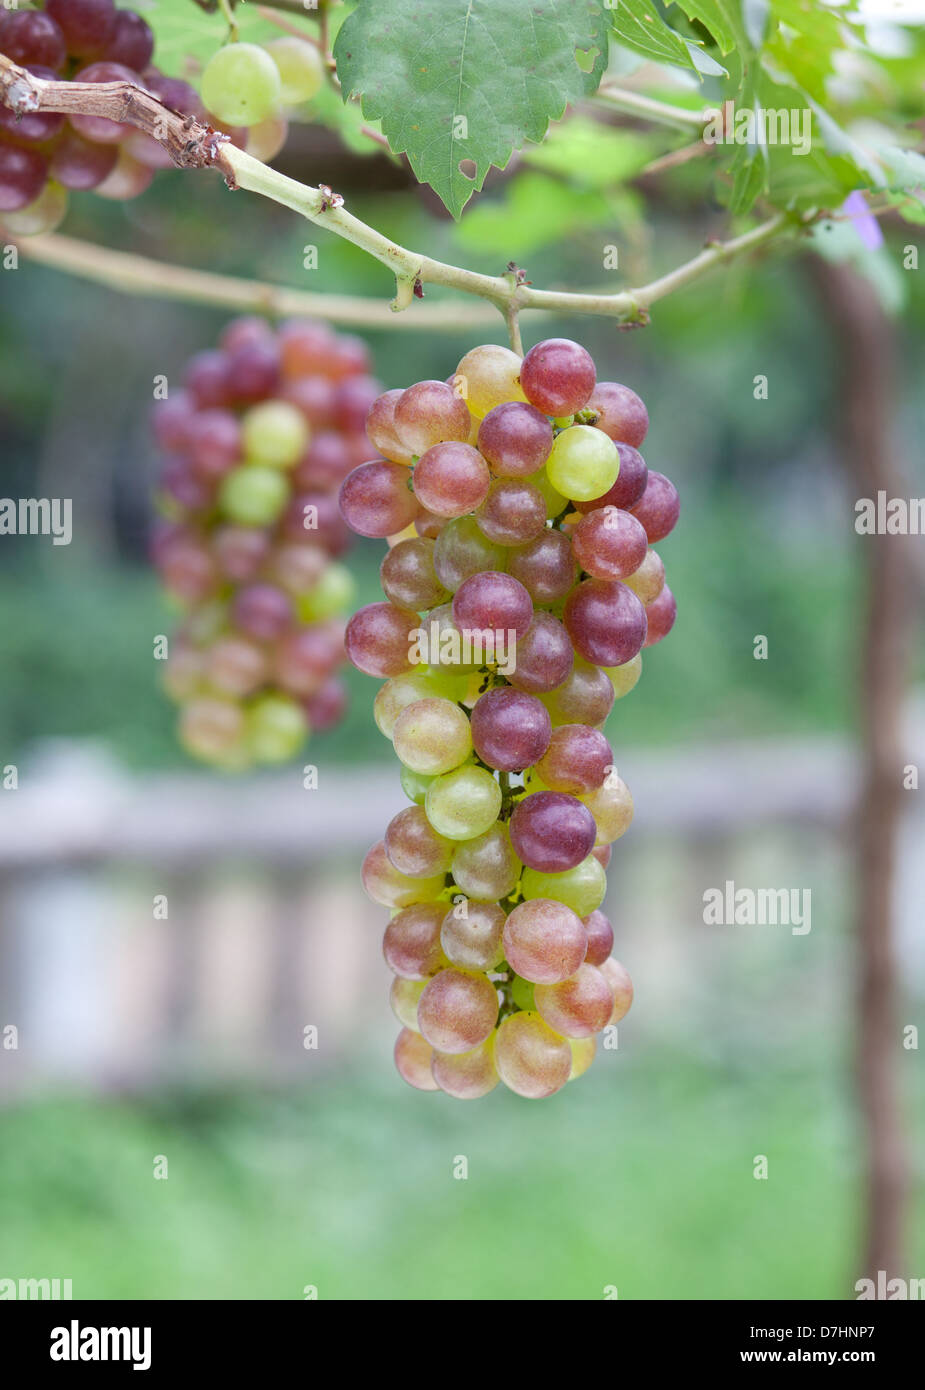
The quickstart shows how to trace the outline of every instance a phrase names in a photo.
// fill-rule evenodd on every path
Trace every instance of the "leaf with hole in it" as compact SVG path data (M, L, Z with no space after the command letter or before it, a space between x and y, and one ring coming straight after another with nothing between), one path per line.
M542 139L551 120L561 118L567 106L596 89L607 58L607 28L601 0L365 0L342 25L333 51L345 98L359 97L366 118L379 121L393 151L406 153L418 179L433 187L455 218L493 166L505 167L513 150ZM460 167L470 161L471 177Z

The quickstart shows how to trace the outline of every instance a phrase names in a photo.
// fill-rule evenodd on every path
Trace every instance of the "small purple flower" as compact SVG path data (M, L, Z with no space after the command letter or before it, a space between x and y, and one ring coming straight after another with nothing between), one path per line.
M859 190L851 193L842 205L842 211L853 222L856 233L867 250L877 250L883 245L884 239L880 226L876 218L870 214L864 194Z

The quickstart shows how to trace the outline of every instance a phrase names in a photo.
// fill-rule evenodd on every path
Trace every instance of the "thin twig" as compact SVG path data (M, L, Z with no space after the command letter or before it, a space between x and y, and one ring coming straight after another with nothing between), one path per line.
M626 88L604 83L595 94L597 99L611 107L650 121L687 128L703 129L707 119L704 113L671 105Z

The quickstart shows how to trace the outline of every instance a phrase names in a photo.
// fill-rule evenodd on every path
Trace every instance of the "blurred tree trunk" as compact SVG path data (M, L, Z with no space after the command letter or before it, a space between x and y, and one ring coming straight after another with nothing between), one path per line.
M866 1230L861 1274L876 1279L878 1269L893 1277L904 1273L903 1225L908 1183L908 1166L896 1064L901 1047L894 940L896 851L903 806L902 730L913 612L913 585L907 536L877 534L862 537L866 606L859 650L863 773L855 831L858 961L857 1078L866 1145ZM812 271L828 318L836 334L842 369L841 415L846 463L858 497L909 497L908 485L893 448L890 425L895 405L895 332L870 282L848 266L812 258Z

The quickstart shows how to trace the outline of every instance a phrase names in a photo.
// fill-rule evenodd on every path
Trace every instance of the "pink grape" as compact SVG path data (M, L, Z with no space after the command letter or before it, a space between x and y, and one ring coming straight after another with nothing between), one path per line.
M505 897L513 891L521 874L522 866L513 849L507 825L499 822L477 837L457 843L451 867L453 878L460 889L469 899L491 902Z
M586 806L572 796L554 791L541 791L527 796L516 805L510 821L511 840L517 855L527 867L546 873L561 873L573 868L588 856L595 843L597 829L593 816Z
M435 571L443 587L451 593L456 591L465 579L484 570L500 570L504 568L505 554L503 549L489 540L473 517L461 517L447 523L440 519L441 528L434 542L433 557Z
M584 723L593 726L598 726L604 723L614 702L615 696L614 688L604 671L592 664L577 659L571 672L561 684L542 697L549 711L554 724Z
M394 1052L394 1059L396 1067L403 1080L416 1089L424 1091L436 1091L440 1089L432 1074L431 1067L434 1056L434 1050L421 1035L407 1028L403 1028L396 1041Z
M338 659L327 633L317 625L297 627L281 636L274 653L274 676L283 690L297 698L307 699L320 690Z
M463 969L487 971L495 970L503 959L502 933L506 918L503 909L494 902L465 902L456 906L447 913L441 926L441 944L445 954L452 964Z
M623 581L634 591L647 608L661 593L665 583L665 567L656 551L649 549L639 567Z
M220 570L226 578L239 582L245 582L255 577L270 552L270 537L268 532L261 528L228 525L219 528L214 537L213 550Z
M522 903L513 909L504 926L503 939L506 960L519 976L534 983L555 983L574 974L584 959L587 949L587 933L580 918L570 908L552 899L535 898Z
M553 338L540 342L528 351L521 364L520 379L521 386L528 400L547 416L560 417L569 416L582 409L587 403L595 386L596 374L593 360L588 352L578 344L568 339Z
M114 36L116 21L116 11L113 0L46 0L46 13L60 28L69 52L74 56L87 57L102 52Z
M599 579L589 579L582 582L565 603L564 623L576 648L587 661L603 666L618 666L632 659L643 646L646 635L646 611L637 596L623 584Z
M566 597L578 579L578 567L573 555L570 538L558 529L546 529L534 540L527 544L510 550L507 555L507 571L525 586L536 605L553 604Z
M552 427L547 417L533 406L522 402L510 401L495 407L481 421L478 433L478 448L495 475L501 477L525 477L538 471L544 464L552 447L553 437Z
M34 63L57 73L64 65L67 59L67 51L61 28L50 15L32 11L13 12L3 9L0 13L0 50L14 62L31 68Z
M445 602L449 595L437 576L434 563L434 542L416 536L400 542L387 553L380 568L380 582L388 599L399 606L419 611L428 610Z
M536 1010L548 1025L563 1036L578 1038L589 1037L600 1031L607 1025L614 1009L614 997L608 978L594 965L583 962L569 979L553 984L537 984L535 990Z
M645 530L634 516L613 506L609 505L585 514L572 533L573 552L582 569L594 578L606 580L621 580L634 573L645 559L648 543Z
M466 1100L479 1098L487 1094L497 1086L499 1077L494 1058L495 1048L493 1035L471 1050L461 1053L449 1054L434 1050L431 1066L432 1074L440 1090L457 1099Z
M448 441L466 442L469 438L471 419L467 405L444 381L427 380L419 382L403 391L395 402L393 417L395 430L401 443L415 455L422 455L434 445Z
M613 927L604 913L600 909L596 909L583 920L588 936L588 945L585 960L589 965L600 966L608 958L613 947L614 939ZM607 848L609 858L609 846Z
M272 641L280 637L291 624L295 616L290 598L278 587L266 584L254 584L243 589L236 595L233 605L233 614L236 625L244 632L260 641Z
M119 10L116 15L113 29L103 54L104 58L108 61L122 64L142 73L152 59L155 43L154 34L147 22L138 14L130 10Z
M48 168L46 159L38 151L2 143L0 147L0 212L14 212L26 207L37 199L44 185Z
M446 912L446 903L426 902L406 907L392 918L385 930L383 949L385 961L394 974L406 979L421 980L430 978L447 963L440 942L440 931Z
M94 189L104 182L115 167L118 157L118 151L114 146L95 144L79 135L75 130L66 129L52 151L50 169L51 177L68 189L75 191L86 191Z
M434 514L448 518L458 517L477 509L488 494L491 479L487 464L477 450L467 443L449 442L435 444L422 455L415 466L413 476L414 492L421 505Z
M600 731L586 725L577 723L560 726L553 730L546 752L537 762L536 771L542 782L552 791L580 795L595 791L602 786L609 770L613 765L613 752L607 739Z
M501 546L518 546L535 539L546 530L546 502L540 490L525 480L511 478L498 480L492 484L485 499L476 511L476 518L480 529L490 541Z
M367 854L362 864L361 877L365 891L377 903L392 908L406 908L412 905L431 902L438 897L443 887L443 875L424 878L413 878L398 871L387 857L383 840L379 841Z
M472 710L471 721L473 746L480 759L490 767L509 772L519 772L536 763L548 747L551 733L551 721L547 710L534 696L510 687L501 687L485 692L477 701Z
M614 1007L608 1022L612 1024L617 1022L625 1016L632 1004L634 994L632 981L624 966L612 957L608 957L599 967L609 984L614 997Z
M664 585L659 594L646 608L648 628L645 646L651 646L662 640L669 633L675 622L677 613L677 606L675 598L668 586Z
M452 842L437 834L429 822L423 809L417 805L401 810L390 822L385 834L385 850L393 865L403 873L413 877L425 877L449 871L455 847Z
M228 636L218 640L208 652L207 671L210 684L216 689L229 696L243 697L252 693L265 683L269 673L267 655L259 645L240 637Z
M513 632L518 640L526 633L533 616L533 606L528 592L521 583L507 574L490 571L473 575L462 583L454 595L452 606L453 620L462 632Z
M395 422L395 408L398 400L404 393L400 390L391 390L379 396L371 407L366 420L366 431L372 446L386 458L397 463L408 465L412 463L414 455L399 439Z
M345 645L348 657L354 666L367 674L380 677L394 676L411 669L412 664L409 655L413 632L418 628L420 620L417 614L387 602L369 604L357 611L349 621L345 638Z
M345 480L340 490L340 503L341 513L350 528L363 536L380 538L399 532L412 522L418 510L418 500L410 488L411 474L405 466L380 460L364 464L352 471Z
M497 1020L499 1004L495 987L485 975L452 967L437 973L422 992L418 1007L418 1021L422 1036L438 1051L453 1054L466 1052L482 1043L491 1035Z
M598 411L598 418L595 422L597 428L601 429L616 442L622 442L638 449L647 434L649 419L647 409L638 395L626 386L612 382L598 382L586 404L588 408Z
M572 1055L568 1041L552 1030L536 1012L522 1011L506 1017L499 1026L495 1048L495 1061L501 1079L507 1087L516 1093L531 1099L549 1097L565 1085L571 1073Z
M338 724L342 719L346 711L348 700L347 691L342 681L332 676L325 681L322 686L304 701L304 708L312 731L320 733L325 732Z
M572 671L574 659L572 643L563 624L551 614L541 611L536 613L526 633L516 643L514 668L508 675L511 686L534 695L548 692L562 685Z
M642 523L651 545L662 539L672 531L677 522L680 511L680 500L674 486L663 474L649 470L646 487L640 499L632 508L632 514Z

